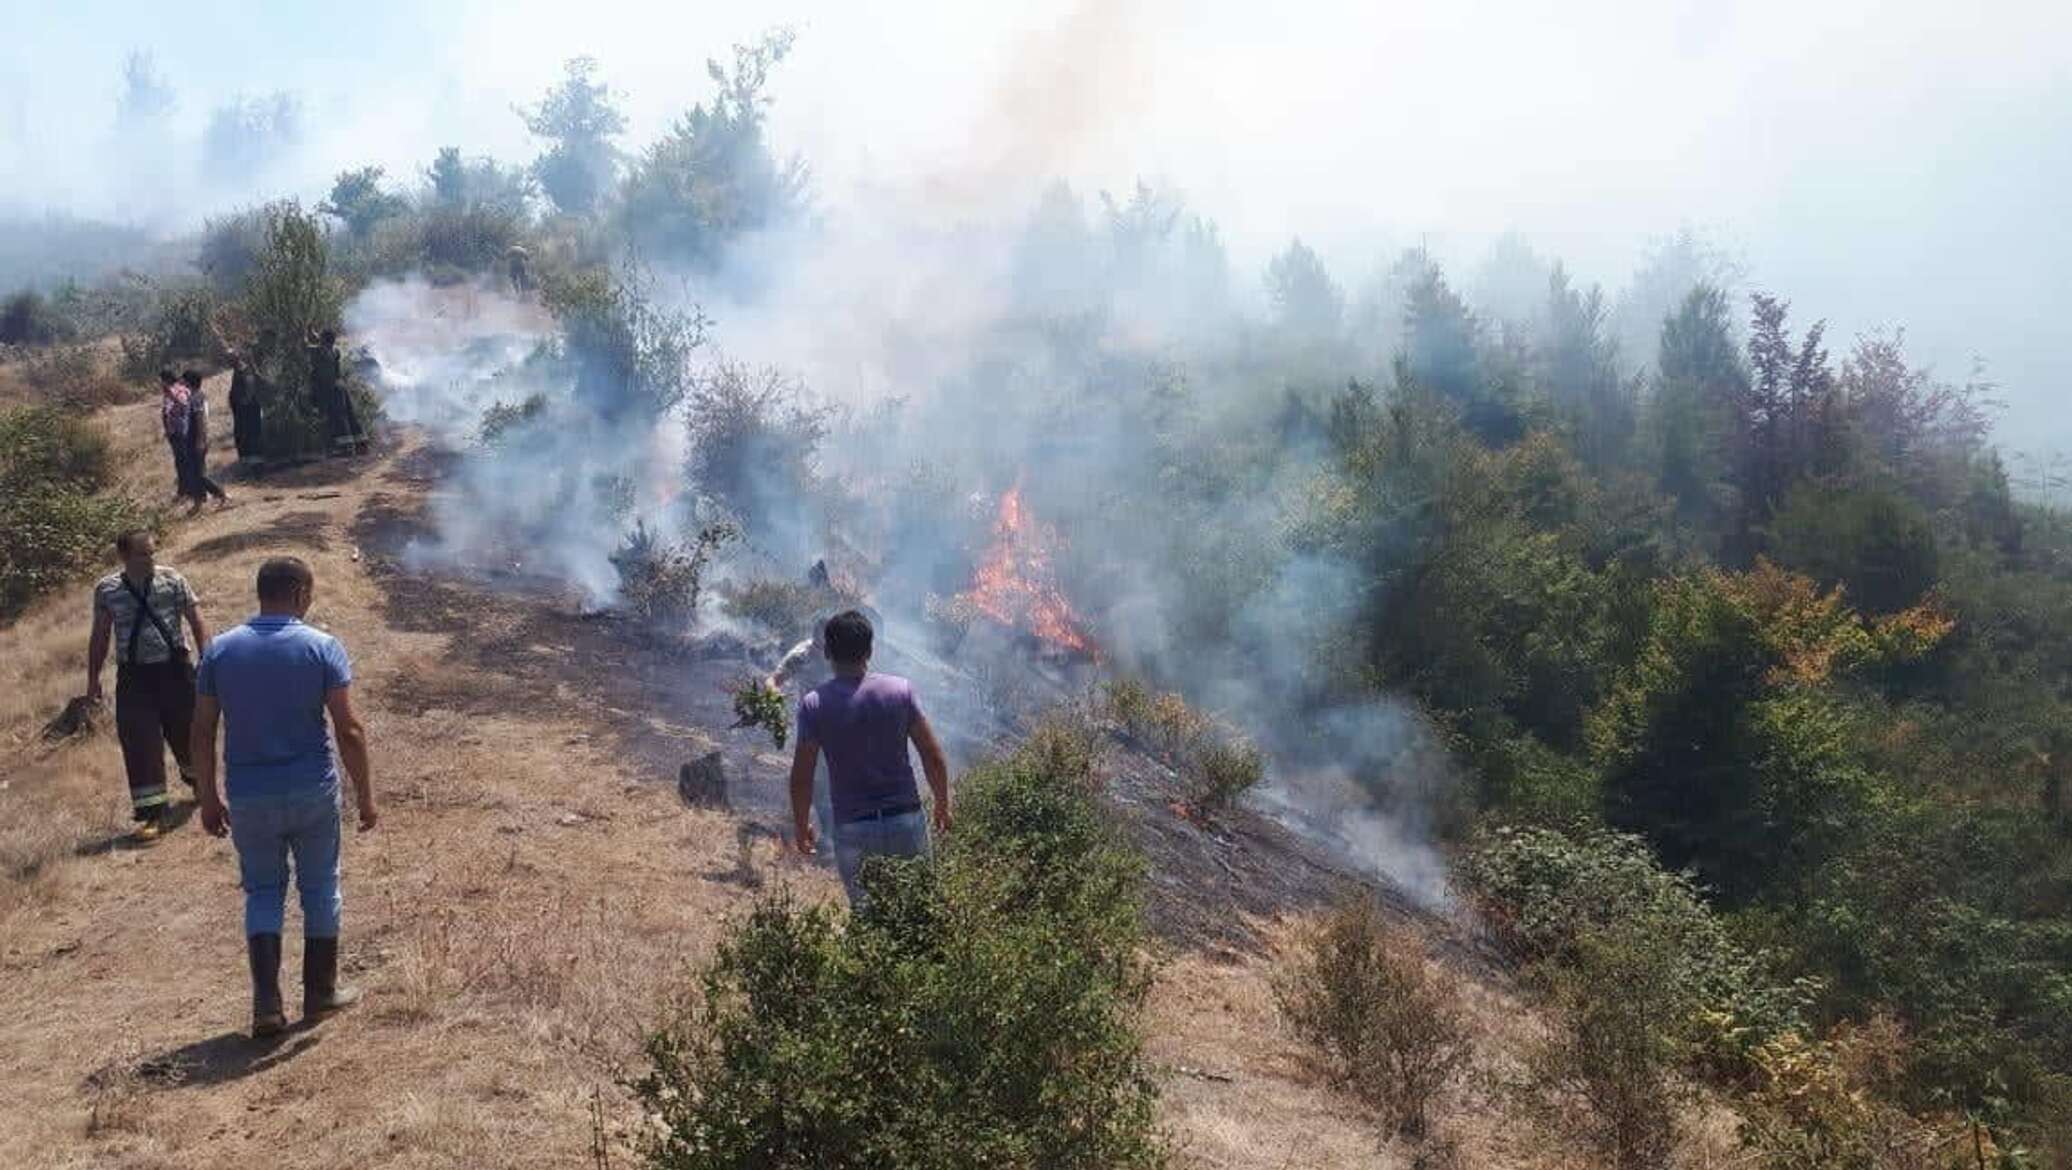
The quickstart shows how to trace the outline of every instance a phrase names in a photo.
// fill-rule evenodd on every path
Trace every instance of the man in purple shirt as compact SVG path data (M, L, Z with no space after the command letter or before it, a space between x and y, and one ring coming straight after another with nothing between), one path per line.
M934 830L946 833L952 820L946 758L905 677L868 672L874 634L867 618L852 609L829 619L822 637L835 676L803 697L799 706L797 743L789 781L796 840L802 853L813 854L817 840L811 818L815 767L822 751L827 755L837 867L852 906L862 895L857 880L865 859L874 856L910 857L927 855L929 838L909 753L909 743L918 750L932 797Z

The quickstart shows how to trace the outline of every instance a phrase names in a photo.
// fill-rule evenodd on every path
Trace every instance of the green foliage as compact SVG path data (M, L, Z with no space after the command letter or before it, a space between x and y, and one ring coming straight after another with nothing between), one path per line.
M364 237L380 222L407 213L409 202L399 194L382 189L383 168L374 165L338 173L328 198L318 208L319 212L339 219L354 238Z
M1260 750L1227 722L1191 707L1180 694L1153 692L1139 680L1124 678L1109 682L1105 694L1108 714L1178 772L1186 786L1189 801L1198 812L1213 813L1228 807L1264 778L1265 758Z
M62 316L42 294L34 290L21 290L0 301L0 345L41 346L71 339L74 332L72 323Z
M732 361L722 361L693 384L686 418L690 442L685 471L695 489L741 518L762 545L787 553L804 553L801 536L808 528L804 505L812 497L815 481L814 458L827 430L832 411L809 401L804 385L776 368L754 369Z
M207 220L203 227L196 258L197 264L213 289L224 297L239 293L256 270L267 249L271 226L284 205L276 203L249 208Z
M594 79L598 64L588 57L576 57L565 62L563 82L551 89L537 106L519 111L529 133L549 143L533 165L533 173L545 195L561 213L587 216L598 209L615 173L617 153L611 141L625 130L625 120L608 86Z
M708 59L707 72L718 89L711 101L694 107L643 154L626 178L621 191L619 218L626 236L648 257L709 268L717 264L727 244L740 235L785 221L802 209L806 182L805 165L796 159L780 163L765 141L766 112L771 100L765 91L771 71L789 54L794 38L790 30L776 30L752 44L735 46L732 68Z
M1918 602L1938 579L1939 560L1936 539L1925 511L1894 489L1874 487L1848 488L1808 481L1791 490L1769 524L1768 543L1775 560L1827 587L1842 586L1848 598L1866 613L1891 613Z
M1681 1113L1694 1097L1679 1071L1689 1056L1683 1023L1696 1004L1690 987L1679 979L1681 958L1672 942L1637 929L1587 934L1577 942L1569 963L1546 971L1552 1027L1528 1061L1527 1093L1545 1116L1584 1139L1606 1166L1619 1170L1655 1170L1670 1163L1681 1129Z
M687 632L696 619L705 570L716 552L739 535L729 523L711 523L698 530L688 542L675 542L638 521L622 546L608 558L620 577L620 598L642 620L663 631Z
M790 726L788 707L782 692L765 684L761 678L750 676L737 683L732 693L732 705L736 718L733 728L761 727L769 731L774 746L780 750L785 746Z
M535 392L516 404L501 402L494 403L485 410L477 435L484 445L493 447L501 444L514 432L532 423L544 415L547 405L546 395Z
M928 1170L989 1166L1068 1169L1159 1167L1166 1154L1154 1128L1154 1090L1136 1029L1149 981L1136 893L1140 863L1116 838L1084 772L1055 771L1058 754L1026 751L977 769L963 780L958 831L939 844L936 861L875 862L865 868L870 899L841 930L833 912L780 897L764 901L731 929L703 976L697 1000L647 1044L653 1068L635 1087L658 1123L647 1163L668 1170L844 1166Z
M250 348L259 371L264 451L269 459L304 457L328 450L326 419L310 389L311 358L303 340L309 331L335 327L341 317L345 292L343 283L332 270L329 239L317 218L292 202L271 205L266 211L266 244L244 286L239 311L253 341ZM365 387L348 381L362 428L371 427L379 405Z
M1465 1011L1447 976L1434 971L1416 934L1389 926L1370 896L1346 901L1296 940L1274 979L1275 998L1282 1015L1296 1034L1322 1053L1335 1081L1381 1111L1391 1130L1416 1137L1426 1131L1430 1105L1465 1071L1473 1052Z
M77 416L44 406L0 411L0 619L14 619L30 601L104 558L113 536L140 521L139 511L126 500L97 494L107 480L110 456L106 440L92 425Z
M1689 997L1683 1015L1666 1025L1690 1055L1729 1069L1739 1066L1751 1045L1802 1026L1804 1008L1819 987L1807 981L1787 982L1771 972L1775 958L1739 945L1689 876L1663 870L1640 838L1607 831L1517 827L1489 833L1463 860L1462 875L1476 894L1497 937L1517 958L1542 970L1583 970L1594 940L1632 936L1657 940L1665 951L1648 953L1665 966L1657 974Z
M222 357L221 345L215 337L214 320L223 303L212 287L201 283L174 283L153 288L151 313L140 330L120 337L120 376L132 382L147 382L155 388L154 374L163 367L177 368L192 363L214 363Z
M38 348L23 359L19 368L22 380L46 403L75 411L85 411L130 400L135 391L107 368L97 347L91 344L58 344Z
M1297 238L1269 263L1265 279L1279 326L1293 337L1315 341L1329 341L1334 339L1340 327L1344 309L1344 294L1329 275L1317 253Z
M689 357L704 340L705 318L657 309L634 277L617 278L596 269L545 283L542 295L561 326L560 353L571 363L576 398L605 421L614 423L631 417L656 419L680 403L690 386Z
M1810 581L1763 563L1749 574L1704 573L1661 583L1656 589L1651 626L1640 654L1590 721L1593 756L1603 776L1606 815L1615 826L1644 833L1671 866L1694 866L1710 884L1738 902L1769 890L1795 892L1859 830L1875 792L1833 684L1856 672L1918 657L1949 632L1949 620L1934 609L1907 610L1878 622L1866 621Z
M758 578L745 582L723 586L724 607L731 616L758 624L781 640L794 640L810 635L812 623L819 611L835 599L832 591L820 589L803 582L776 578Z

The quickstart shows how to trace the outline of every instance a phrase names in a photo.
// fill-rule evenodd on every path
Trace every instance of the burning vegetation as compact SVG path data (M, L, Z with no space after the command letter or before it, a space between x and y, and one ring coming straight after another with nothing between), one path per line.
M1443 906L1447 863L1548 1016L1530 1099L1582 1119L1565 1137L1608 1166L1662 1165L1699 1085L1746 1111L1750 1158L1767 1166L1882 1166L1879 1141L1943 1153L1959 1128L2008 1167L2072 1161L2072 801L2072 522L2019 486L1990 440L1990 388L1922 369L1892 334L1841 349L1692 234L1662 242L1613 295L1513 239L1470 281L1418 247L1351 282L1299 240L1262 265L1267 311L1252 310L1215 223L1171 189L1017 191L994 223L948 231L929 197L886 197L847 219L806 217L806 169L767 139L768 88L794 42L777 33L710 67L715 90L645 153L623 149L626 120L599 64L580 60L523 118L541 151L526 167L440 151L417 189L357 165L317 210L280 202L207 224L177 277L9 298L0 318L40 401L0 417L0 613L72 580L116 527L136 520L82 414L108 398L106 361L218 363L232 345L258 362L270 455L301 456L319 441L303 332L340 326L377 360L350 381L450 452L423 538L399 557L413 572L509 565L637 618L658 670L724 657L743 732L785 743L789 713L758 673L837 603L883 610L891 657L960 689L998 688L990 721L935 704L964 741L989 749L1080 683L1118 678L1095 732L1053 729L983 769L944 863L887 874L880 906L847 922L779 901L759 908L718 953L699 1007L656 1033L644 1101L663 1123L655 1165L750 1165L776 1143L798 1162L882 1159L852 1123L872 1117L925 1136L928 1164L1155 1165L1161 1158L1135 1014L1144 999L1136 857L1101 828L1102 747L1181 787L1160 830L1197 851L1224 849L1244 816L1268 810L1346 869ZM1407 1135L1440 1129L1465 1042L1425 964L1389 960L1391 934L1360 908L1304 942L1285 1003L1349 1085ZM810 1081L815 1129L801 1130L771 1094ZM815 560L838 561L842 587L800 578ZM1875 1073L1851 1064L1868 1033L1882 1045ZM776 972L804 972L814 994L801 1006ZM915 1066L931 1096L887 1094ZM1380 1045L1382 1075L1352 1064Z

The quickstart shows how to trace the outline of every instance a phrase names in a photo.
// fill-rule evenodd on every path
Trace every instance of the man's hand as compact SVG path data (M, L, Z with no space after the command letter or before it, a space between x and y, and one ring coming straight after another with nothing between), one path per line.
M951 830L952 818L949 800L943 799L936 799L932 805L932 822L934 831L939 834L946 834Z
M813 856L817 849L817 833L809 820L795 825L794 840L795 847L801 856Z
M357 801L358 823L358 830L363 833L374 830L378 823L378 812L371 795L360 797Z
M226 806L219 800L203 800L199 810L199 815L203 828L209 835L220 838L226 836L229 830L230 820Z

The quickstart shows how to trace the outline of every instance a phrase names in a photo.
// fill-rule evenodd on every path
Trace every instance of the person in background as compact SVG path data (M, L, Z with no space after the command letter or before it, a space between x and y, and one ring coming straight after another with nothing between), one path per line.
M909 743L918 751L933 798L933 822L936 832L948 832L952 821L947 761L907 678L869 672L874 634L865 615L850 609L829 619L822 638L834 676L806 695L799 704L797 742L789 781L796 844L802 853L814 854L817 842L809 811L816 763L823 752L827 756L834 825L832 835L838 871L852 907L862 896L859 878L866 859L877 856L906 857L927 855L929 835L909 755Z
M186 622L198 651L211 644L194 592L180 573L155 562L155 542L149 531L133 530L116 537L115 546L124 568L99 580L94 587L86 698L95 703L102 699L101 671L112 640L116 648L117 675L115 717L136 828L131 839L146 844L159 839L168 802L164 754L170 748L185 783L197 784L188 746L195 701L195 667L179 623Z
M193 725L200 818L207 833L234 841L245 898L244 922L253 992L253 1034L264 1038L286 1027L279 978L290 862L303 916L303 1018L311 1022L355 1003L360 993L337 982L342 917L340 787L330 732L353 785L360 832L374 830L379 818L372 790L367 735L352 705L350 659L339 640L304 623L314 595L314 576L298 557L274 557L262 564L256 578L259 613L216 639L200 662ZM222 723L225 782L219 794L216 776L218 720Z
M233 419L233 441L240 463L248 467L256 474L263 470L264 460L262 449L263 421L258 375L248 355L243 350L231 349L228 354L233 369L228 399Z
M170 368L163 368L158 373L161 390L160 404L162 428L172 456L176 478L176 497L187 500L193 494L191 479L192 462L189 456L190 395L186 386Z
M310 362L311 391L318 407L325 413L333 455L365 454L369 445L361 431L343 375L342 360L335 331L327 329L319 333L311 332L305 339Z
M189 514L198 511L207 497L214 497L220 506L228 506L229 500L223 488L207 475L206 462L209 440L209 412L203 377L198 371L189 368L180 377L188 396L187 442L190 462L189 483L192 503Z

